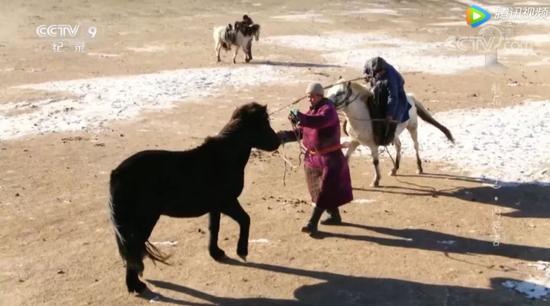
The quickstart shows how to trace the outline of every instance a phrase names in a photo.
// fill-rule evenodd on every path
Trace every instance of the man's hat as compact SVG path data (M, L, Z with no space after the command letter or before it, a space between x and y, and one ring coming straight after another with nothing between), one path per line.
M305 93L308 94L313 94L322 96L324 95L324 91L323 86L319 83L310 83L307 88Z
M365 74L369 76L374 76L375 73L379 71L384 69L386 65L386 61L383 58L379 57L375 57L366 61L366 62L364 66L364 74Z

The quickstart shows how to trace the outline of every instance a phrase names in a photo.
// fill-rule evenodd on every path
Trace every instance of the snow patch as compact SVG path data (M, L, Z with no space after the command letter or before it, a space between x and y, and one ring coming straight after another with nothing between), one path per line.
M314 36L300 35L278 36L268 37L264 42L292 48L324 51L323 56L329 63L357 68L362 67L366 59L375 56L382 56L401 71L418 71L439 74L451 74L477 67L484 67L486 62L484 55L450 54L456 53L456 49L451 48L447 42L426 42L414 41L403 38L380 34L350 33L329 32L322 35ZM442 54L448 50L449 54Z
M355 199L351 202L353 203L362 204L366 204L375 202L375 200L371 199Z
M525 183L529 182L550 183L550 173L544 171L544 165L550 164L550 132L550 125L547 120L550 116L550 101L527 101L522 104L504 108L483 108L467 110L455 110L435 114L435 118L452 132L456 141L456 145L451 145L442 133L434 127L420 120L419 132L420 154L422 158L441 161L451 164L462 170L482 178L507 182L516 182ZM414 149L409 136L405 135L401 138L403 145L403 150L408 155L414 156Z
M266 244L271 242L269 240L264 238L259 238L261 239L252 239L248 241L251 243L262 243Z
M158 45L146 45L148 46L140 47L129 47L125 48L127 49L134 52L143 53L149 53L162 52L166 50L167 49L166 46Z
M333 21L325 18L324 19L322 14L312 13L305 13L303 14L297 14L281 15L273 16L270 18L281 20L295 22L309 21L323 23L333 23Z
M543 280L534 278L530 278L525 281L515 281L509 280L502 283L503 286L507 288L513 289L523 294L530 299L542 299L546 297L550 292L550 280L545 279Z
M220 94L229 88L238 89L266 83L287 83L290 73L297 68L277 68L265 65L259 65L254 67L232 68L207 68L185 69L148 74L58 81L17 86L21 88L63 93L67 98L61 99L47 99L39 101L8 102L0 105L0 139L11 139L31 134L101 128L109 120L129 119L136 116L144 110L154 110L173 106L174 102L182 102L196 100Z
M550 184L550 172L547 167L550 163L550 131L550 124L547 120L550 115L550 101L527 101L523 104L504 108L482 108L467 110L454 110L435 114L434 118L449 129L455 138L456 144L451 144L439 130L419 119L418 137L419 141L421 158L433 161L441 161L449 164L451 168L465 172L480 178L480 181L495 182L492 186L496 188L524 183ZM404 132L400 137L403 152L410 158L415 154L413 144L408 133ZM370 158L371 154L368 147L359 146L354 154ZM349 137L343 137L341 141L349 141ZM390 153L394 155L394 149L390 147Z

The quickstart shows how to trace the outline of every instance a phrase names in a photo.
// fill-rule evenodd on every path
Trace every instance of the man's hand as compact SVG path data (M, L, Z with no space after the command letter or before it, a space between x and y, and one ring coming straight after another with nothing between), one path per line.
M294 124L297 124L299 122L298 111L297 109L291 109L289 113L288 119Z

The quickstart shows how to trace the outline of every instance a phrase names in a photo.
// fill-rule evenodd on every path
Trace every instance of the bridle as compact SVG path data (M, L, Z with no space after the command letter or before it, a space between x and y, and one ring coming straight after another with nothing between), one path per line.
M339 109L346 107L357 100L363 95L360 93L353 95L353 91L351 88L351 82L346 82L345 91L339 91L335 96L333 102L336 108ZM343 99L339 100L336 98L345 93L345 95Z

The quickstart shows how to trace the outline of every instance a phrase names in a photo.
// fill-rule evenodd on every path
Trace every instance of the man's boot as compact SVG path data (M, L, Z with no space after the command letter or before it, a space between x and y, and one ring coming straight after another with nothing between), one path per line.
M321 221L321 224L326 225L339 225L343 222L342 221L338 208L335 208L331 209L327 209L327 211L329 215L325 220Z
M314 234L317 232L317 228L319 220L324 210L325 209L320 208L316 206L313 211L311 217L306 226L302 227L302 232L311 233L309 234Z

